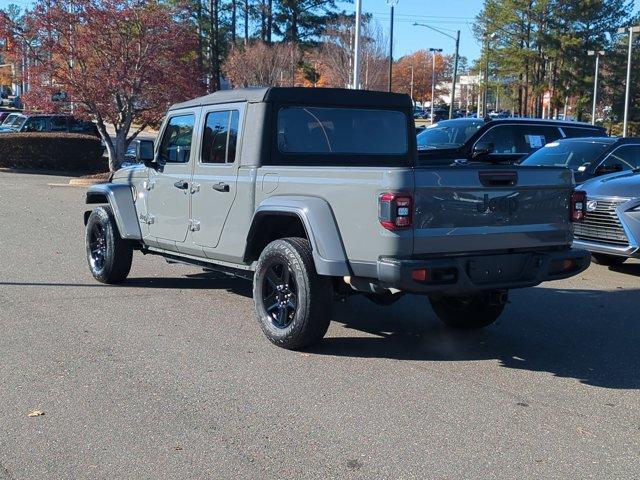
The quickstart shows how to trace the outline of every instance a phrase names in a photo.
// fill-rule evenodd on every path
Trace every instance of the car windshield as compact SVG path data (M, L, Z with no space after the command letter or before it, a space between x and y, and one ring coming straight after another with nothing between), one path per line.
M480 119L476 120L446 120L435 124L428 127L417 136L418 150L433 150L457 148L461 146L472 137L474 133L484 125L484 121Z
M9 114L2 123L2 126L6 126L4 127L10 126L18 119L22 116L18 114Z
M404 113L399 111L349 108L326 108L306 106L292 106L281 108L278 113L278 149L285 154L306 154L329 155L343 154L360 155L405 155L408 151L408 140L407 119Z
M553 142L534 152L522 162L522 165L539 166L550 166L567 167L575 171L582 166L589 166L599 158L605 150L609 148L613 142L603 141L567 141L563 142Z

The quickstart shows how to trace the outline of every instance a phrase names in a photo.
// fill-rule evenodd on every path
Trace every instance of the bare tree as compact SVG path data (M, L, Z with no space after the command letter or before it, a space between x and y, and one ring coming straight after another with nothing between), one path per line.
M347 16L341 16L329 24L322 35L319 50L318 59L320 63L319 69L324 81L328 86L341 87L348 87L352 84L353 47L355 27L353 17ZM372 90L385 90L386 75L388 62L385 50L386 41L379 24L372 22L370 18L365 18L362 25L361 52L361 68L360 75L362 88Z
M261 41L256 41L246 46L235 49L230 53L225 63L223 72L234 87L265 86L292 86L295 81L295 73L302 59L302 53L297 45L290 43L267 44Z

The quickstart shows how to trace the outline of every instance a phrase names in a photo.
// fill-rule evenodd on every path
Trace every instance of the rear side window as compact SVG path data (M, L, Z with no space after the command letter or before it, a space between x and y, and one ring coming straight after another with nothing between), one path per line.
M236 109L231 111L225 111L211 112L207 114L203 136L202 150L201 159L202 163L232 163L235 161L239 119L239 113Z
M407 117L401 111L330 107L288 106L280 109L277 115L277 143L279 152L286 155L304 154L328 156L341 155L404 155L408 153Z
M561 136L559 129L553 126L516 124L512 125L508 125L502 124L494 127L488 130L477 142L488 143L493 144L495 154L529 154L541 148L547 144L560 138Z
M566 136L571 138L592 137L597 137L606 136L606 133L599 129L594 128L582 127L564 127L563 125L562 129Z
M195 116L192 114L171 117L168 122L163 135L159 150L159 157L167 163L185 163L189 162Z

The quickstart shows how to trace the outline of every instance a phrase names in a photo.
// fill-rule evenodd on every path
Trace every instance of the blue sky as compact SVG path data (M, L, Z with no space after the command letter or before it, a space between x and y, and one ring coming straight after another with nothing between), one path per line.
M455 36L455 31L459 29L461 33L460 50L461 55L466 56L471 60L479 56L481 47L477 42L472 32L472 25L476 16L482 8L483 0L398 0L395 10L394 35L394 57L397 58L420 49L437 48L442 48L445 53L453 53L455 49L455 43L452 39L423 27L413 27L414 22L427 24L444 31L449 34ZM385 0L362 0L363 11L372 13L374 19L380 23L384 31L388 34L390 19L389 8ZM354 11L354 4L343 3L339 5L347 11Z
M429 24L452 35L459 29L461 33L460 53L468 58L470 62L479 56L481 47L472 33L472 25L476 16L482 8L483 0L399 0L395 10L396 14L394 36L394 57L398 58L404 55L423 48L442 48L445 53L454 53L454 40L423 27L413 27L414 22ZM389 8L385 0L362 0L364 11L372 14L375 20L379 22L387 34L389 26ZM30 4L32 0L0 0L0 9L11 3L25 7ZM353 13L355 7L353 3L339 2L340 8ZM640 0L636 0L635 10L640 10Z

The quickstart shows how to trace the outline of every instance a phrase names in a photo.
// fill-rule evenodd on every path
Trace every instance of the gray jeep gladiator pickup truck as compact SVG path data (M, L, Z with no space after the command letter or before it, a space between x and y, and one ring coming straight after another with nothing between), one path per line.
M222 91L170 107L156 143L138 141L139 164L116 171L109 182L90 187L85 198L87 204L103 204L85 214L87 258L92 275L101 283L123 282L129 273L134 250L252 280L256 314L263 331L273 343L286 348L302 348L320 340L329 326L332 300L358 291L379 304L390 304L406 293L426 295L439 319L456 328L479 328L496 321L507 301L508 290L572 276L589 267L589 252L572 248L573 224L584 216L584 194L574 191L571 171L562 168L530 167L459 161L447 166L416 165L417 151L411 101L407 95L336 89L263 88Z

